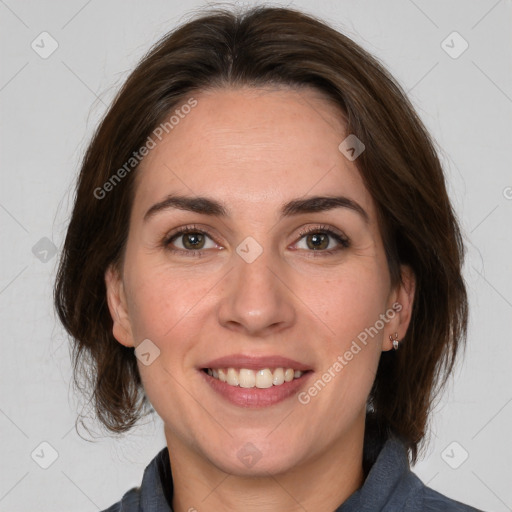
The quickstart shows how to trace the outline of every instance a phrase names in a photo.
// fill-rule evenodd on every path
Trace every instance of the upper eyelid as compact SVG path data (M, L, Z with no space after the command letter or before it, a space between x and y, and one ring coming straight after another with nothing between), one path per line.
M314 226L310 226L302 228L298 234L301 237L311 233L318 232L328 232L346 239L348 238L343 231L337 228L322 224Z

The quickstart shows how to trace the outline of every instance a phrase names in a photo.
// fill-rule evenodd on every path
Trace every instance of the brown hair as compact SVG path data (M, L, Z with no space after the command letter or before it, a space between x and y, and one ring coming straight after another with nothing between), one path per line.
M149 135L175 107L196 92L214 87L282 85L293 87L314 87L340 107L345 116L347 133L355 134L367 147L355 161L376 206L392 283L400 283L400 264L408 264L414 271L416 282L412 319L399 351L383 352L368 403L367 426L382 439L396 434L406 443L412 462L416 462L419 442L425 437L429 415L435 399L453 368L458 348L464 346L467 322L467 296L461 272L464 250L459 228L447 194L443 173L434 144L399 85L377 61L349 38L309 15L291 9L258 7L239 14L219 9L190 21L164 37L142 60L124 84L95 133L85 155L78 180L75 201L56 280L54 298L59 317L73 340L74 384L90 394L98 418L110 432L121 433L129 430L148 410L149 402L142 387L133 348L120 345L112 336L112 322L106 302L104 275L108 265L120 263L129 227L135 171L125 173L108 194L97 192L144 144Z

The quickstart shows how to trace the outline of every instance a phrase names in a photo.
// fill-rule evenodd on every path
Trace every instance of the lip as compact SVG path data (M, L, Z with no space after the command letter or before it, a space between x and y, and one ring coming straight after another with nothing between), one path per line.
M312 370L311 366L306 365L295 360L285 357L277 355L257 356L251 356L240 354L235 354L227 356L221 357L206 363L200 366L199 369L212 368L234 368L239 369L243 368L247 369L256 370L267 368L292 368L295 370L305 371Z
M249 408L264 408L281 402L299 393L300 389L305 387L313 374L313 371L307 371L301 377L277 386L262 389L258 388L244 388L237 386L232 386L209 375L203 370L199 368L199 372L213 391L232 404L240 407ZM258 358L258 364L265 358ZM217 362L222 360L211 361L217 364ZM248 365L242 367L248 368ZM288 366L293 368L293 365Z

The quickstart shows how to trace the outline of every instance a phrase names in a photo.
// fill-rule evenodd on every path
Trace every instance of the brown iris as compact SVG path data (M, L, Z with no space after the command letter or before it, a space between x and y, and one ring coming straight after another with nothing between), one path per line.
M193 233L187 233L182 235L183 239L183 244L185 248L190 249L199 249L203 248L205 239L205 234L197 233ZM189 244L190 241L190 246Z
M307 241L308 248L315 250L322 249L326 249L329 244L329 235L322 233L313 233L315 234L308 235L306 239ZM310 243L311 240L311 245Z

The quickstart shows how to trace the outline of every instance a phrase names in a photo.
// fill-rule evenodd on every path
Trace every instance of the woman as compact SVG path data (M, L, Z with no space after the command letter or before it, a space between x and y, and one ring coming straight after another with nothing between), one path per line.
M461 270L464 249L436 153L425 129L398 85L372 57L344 35L300 12L279 8L256 8L239 15L219 10L187 23L161 40L131 74L99 127L84 158L55 290L57 312L74 341L75 379L88 374L98 418L112 432L126 432L153 407L164 422L167 445L147 467L140 487L129 490L109 511L361 511L476 510L427 487L409 470L425 437L432 401L447 379L466 337L467 301Z

